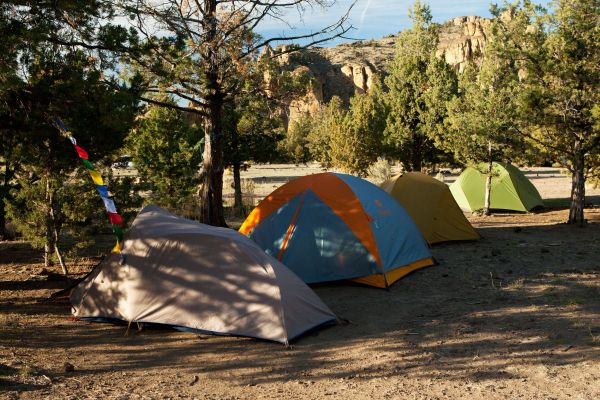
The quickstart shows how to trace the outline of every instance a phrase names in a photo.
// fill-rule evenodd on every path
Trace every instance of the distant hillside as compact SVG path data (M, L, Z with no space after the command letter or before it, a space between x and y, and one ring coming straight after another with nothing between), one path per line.
M320 104L329 100L336 95L346 101L356 93L364 92L369 89L373 74L385 75L386 63L394 57L396 34L379 39L343 44L328 48L316 48L284 54L277 57L279 63L293 70L309 72L314 78L315 84L307 90L306 96L291 103L286 113L291 121L306 112L312 113L319 109ZM467 61L483 51L486 41L486 27L491 23L489 19L473 16L459 17L440 25L439 55L443 54L447 62L459 71L463 69ZM274 49L269 49L265 51L275 56L279 51L290 49L284 45Z

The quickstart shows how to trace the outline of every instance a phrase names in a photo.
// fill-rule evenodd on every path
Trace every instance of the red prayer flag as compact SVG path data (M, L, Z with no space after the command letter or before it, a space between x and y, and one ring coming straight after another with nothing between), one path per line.
M74 145L75 148L79 156L80 157L87 160L88 158L88 153L82 148L77 145Z
M121 226L123 222L122 219L122 218L119 214L110 212L108 213L110 222L115 225Z

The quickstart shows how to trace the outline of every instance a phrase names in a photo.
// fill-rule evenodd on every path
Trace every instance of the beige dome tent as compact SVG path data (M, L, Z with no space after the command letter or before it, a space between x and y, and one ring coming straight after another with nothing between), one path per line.
M253 242L243 235L230 229L213 227L175 216L156 206L149 206L144 208L133 223L124 244L126 262L122 265L117 254L113 254L106 259L70 293L74 316L91 320L165 324L180 329L208 333L252 337L286 343L307 331L325 323L335 321L336 317L314 292L285 266L266 254Z
M449 241L478 240L480 236L471 225L455 201L448 186L434 178L419 172L408 172L391 178L380 185L388 193L408 212L429 244Z

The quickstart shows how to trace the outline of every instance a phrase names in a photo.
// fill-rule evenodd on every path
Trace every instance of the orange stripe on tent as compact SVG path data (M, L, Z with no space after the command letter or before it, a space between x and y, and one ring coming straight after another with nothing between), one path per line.
M281 247L280 251L278 255L278 261L282 262L283 255L288 243L293 230L294 229L296 220L303 202L304 194L303 192L301 199L300 197L299 203L296 209L289 226L284 240Z
M427 258L425 259L419 260L407 265L389 271L384 274L373 274L368 276L352 279L352 281L382 288L388 287L401 278L418 269L433 265L435 264L432 258Z
M301 193L311 186L311 182L316 177L327 174L323 173L297 179L281 186L269 195L258 204L246 219L238 231L247 236L259 223L299 194Z
M356 195L344 181L331 173L320 173L299 178L289 182L277 189L263 200L251 213L241 227L239 231L244 234L249 234L255 226L300 193L310 189L344 222L375 259L378 265L382 267L379 251L370 224L370 217L365 211Z

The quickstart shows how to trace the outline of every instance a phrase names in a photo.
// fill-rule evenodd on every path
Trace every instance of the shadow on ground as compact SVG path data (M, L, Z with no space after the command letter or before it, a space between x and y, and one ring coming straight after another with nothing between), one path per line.
M483 239L479 242L444 244L434 247L433 252L441 265L420 270L396 283L389 291L347 284L320 285L314 289L325 303L349 323L314 332L300 339L289 348L273 343L243 338L206 336L162 330L141 330L131 327L71 321L68 303L37 302L60 285L56 283L0 282L1 299L0 308L0 349L3 358L23 358L53 371L53 380L118 372L160 375L166 369L187 374L203 373L239 385L254 385L287 381L356 380L404 376L421 377L440 377L459 380L523 379L529 368L571 365L600 359L600 224L595 223L583 228L565 225L527 226L516 232L514 227L491 227L479 229ZM71 361L77 368L70 375L52 366L54 359Z

